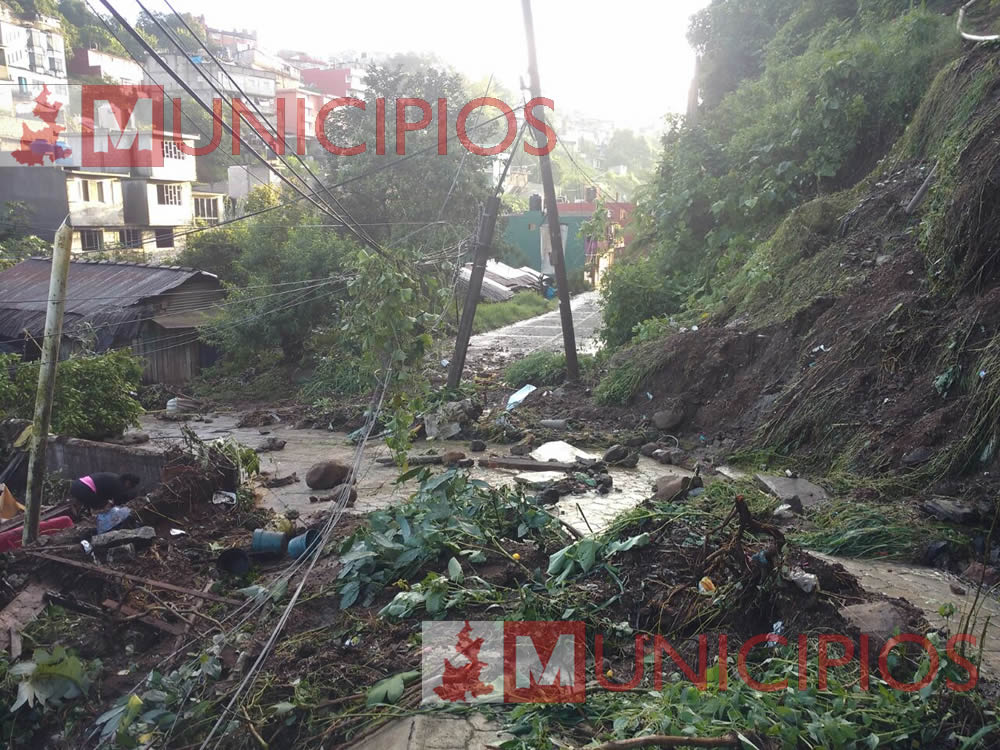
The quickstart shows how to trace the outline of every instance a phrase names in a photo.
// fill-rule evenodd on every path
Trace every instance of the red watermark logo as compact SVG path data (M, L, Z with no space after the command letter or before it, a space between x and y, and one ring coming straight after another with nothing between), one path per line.
M207 142L193 146L194 133L186 132L183 125L184 107L201 110L199 103L166 97L162 86L132 85L63 85L63 101L51 101L47 86L34 97L35 106L29 118L21 115L24 135L19 148L10 154L20 165L67 160L73 152L66 142L80 141L78 160L82 167L163 167L165 153L202 156L227 147L235 156L241 153L241 138L255 135L272 153L306 155L310 140L336 156L351 156L365 153L407 155L409 135L425 131L435 135L437 155L447 155L457 144L476 156L494 156L508 151L517 139L519 124L516 108L495 97L480 97L460 104L441 98L432 101L411 97L367 101L353 97L340 97L324 101L319 97L275 97L273 117L262 118L252 104L240 98L212 100L212 130ZM529 156L548 154L556 147L556 133L546 122L539 109L555 109L552 99L538 97L523 105L523 120L540 134L540 146L525 140L523 147ZM367 113L369 137L352 142L335 142L348 137L332 135L327 126L331 119L350 110ZM478 127L493 122L500 123L486 137L477 131Z
M586 630L583 622L458 621L422 623L422 693L424 703L578 703L586 701ZM709 638L699 635L697 665L691 666L665 637L636 635L634 665L629 682L617 681L605 670L605 637L595 634L593 676L602 689L617 692L635 690L644 684L646 656L653 655L652 688L661 690L668 663L698 690L727 690L729 677L729 644L727 635L720 634L715 644L720 668L709 685ZM877 676L893 690L915 693L933 683L941 667L941 655L927 636L903 633L887 640L877 654ZM815 637L816 683L821 691L827 689L830 669L849 666L857 657L860 689L869 691L871 680L871 638L863 633L858 642L839 634L821 634ZM751 672L749 657L754 648L792 645L788 639L776 633L766 633L745 640L736 654L736 676L755 691L773 692L791 689L808 690L810 682L810 639L804 633L797 637L797 685L788 680L761 683ZM944 648L947 660L967 674L966 682L944 681L948 689L958 692L972 691L978 682L978 669L962 652L959 643L976 647L976 636L960 634L951 637ZM892 653L909 645L926 654L930 666L917 682L903 682L891 673L889 662Z

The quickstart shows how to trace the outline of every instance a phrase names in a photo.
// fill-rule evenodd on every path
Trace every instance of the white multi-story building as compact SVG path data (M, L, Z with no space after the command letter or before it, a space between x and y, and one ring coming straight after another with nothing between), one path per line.
M58 20L43 16L32 22L16 19L7 7L0 6L0 79L16 86L15 96L27 99L33 98L44 84L66 83L66 72L65 43Z

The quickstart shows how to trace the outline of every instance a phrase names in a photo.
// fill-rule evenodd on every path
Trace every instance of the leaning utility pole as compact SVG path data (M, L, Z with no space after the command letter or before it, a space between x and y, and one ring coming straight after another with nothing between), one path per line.
M467 350L472 333L474 319L489 256L501 202L498 193L489 198L481 218L476 240L475 256L456 340L456 344L448 375L447 385L448 389L456 389L460 383L465 364Z
M46 473L46 453L56 375L56 368L59 358L66 290L72 242L72 228L67 216L57 231L54 239L49 291L31 439L22 543L26 546L36 541L38 534L44 481Z
M569 288L566 271L562 238L550 159L547 151L539 155L545 198L545 205L551 242L551 252L560 302L561 323L567 364L567 379L572 382L578 380L579 372ZM531 4L531 0L522 0L523 11L529 58L529 72L532 99L541 97L541 87L538 69ZM543 136L541 130L535 129L536 142L541 149L543 143ZM544 126L544 117L540 113L538 118Z

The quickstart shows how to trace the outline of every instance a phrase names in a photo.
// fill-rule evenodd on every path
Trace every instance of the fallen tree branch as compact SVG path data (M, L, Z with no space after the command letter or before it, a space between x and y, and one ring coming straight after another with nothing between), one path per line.
M741 744L737 735L731 733L717 738L704 738L655 735L615 741L603 744L589 750L628 750L641 748L649 746L664 747L737 747Z

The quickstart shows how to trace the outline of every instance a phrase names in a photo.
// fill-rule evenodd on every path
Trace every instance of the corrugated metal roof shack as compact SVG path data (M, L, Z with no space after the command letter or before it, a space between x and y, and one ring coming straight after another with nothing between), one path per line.
M218 278L213 274L190 268L104 261L71 261L68 279L61 358L87 347L99 353L114 348L130 347L145 359L144 382L183 383L216 359L216 352L198 339L196 327L209 320L225 293ZM15 350L30 360L39 357L38 343L43 338L51 265L48 259L32 258L0 273L0 340L6 350Z

